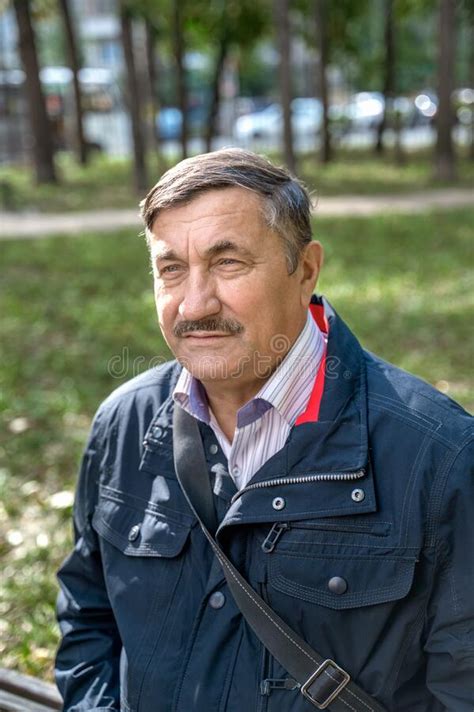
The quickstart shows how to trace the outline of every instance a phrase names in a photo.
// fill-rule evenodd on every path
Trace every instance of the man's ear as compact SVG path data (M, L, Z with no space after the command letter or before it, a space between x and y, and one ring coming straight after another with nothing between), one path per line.
M322 244L318 241L313 241L305 247L300 259L301 271L301 298L303 306L307 307L310 301L318 280L319 274L323 264L324 254Z

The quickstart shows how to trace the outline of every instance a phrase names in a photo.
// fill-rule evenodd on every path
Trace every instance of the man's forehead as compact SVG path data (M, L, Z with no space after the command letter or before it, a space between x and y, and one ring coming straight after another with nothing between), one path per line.
M262 222L262 197L247 189L239 187L228 187L208 190L194 197L190 200L161 210L154 222L151 230L155 234L170 225L174 225L178 222L182 224L193 223L197 224L201 221L225 222L239 222L251 216L255 221Z

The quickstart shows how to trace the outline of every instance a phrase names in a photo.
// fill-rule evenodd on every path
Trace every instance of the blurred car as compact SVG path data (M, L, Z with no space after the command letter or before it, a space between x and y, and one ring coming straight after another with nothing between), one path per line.
M343 108L343 112L346 117L348 129L352 131L365 131L377 128L382 119L384 111L384 96L379 92L373 92L363 91L353 95Z
M436 115L438 107L438 99L435 93L430 90L424 90L416 96L414 100L415 114L413 125L417 126L430 125L432 124Z
M462 126L471 126L473 121L474 103L474 89L466 87L458 89L453 92L452 99L456 114L456 119Z
M182 111L177 107L163 107L158 113L156 119L156 126L159 138L162 140L178 140L181 134L182 120ZM191 135L196 135L202 134L207 121L207 113L205 107L201 105L190 108L187 113L188 123L188 129Z
M234 126L234 138L242 142L246 142L261 139L271 139L281 137L283 130L283 112L280 104L274 103L259 111L243 115L236 120ZM320 130L322 122L322 104L317 98L294 98L291 103L292 125L295 138L316 135Z

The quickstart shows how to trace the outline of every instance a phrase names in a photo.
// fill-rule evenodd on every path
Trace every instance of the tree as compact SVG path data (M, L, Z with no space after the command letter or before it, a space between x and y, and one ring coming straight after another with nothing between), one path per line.
M216 49L210 83L210 98L207 124L206 129L206 147L209 152L212 146L212 140L217 133L217 121L219 114L223 74L228 62L231 53L235 56L240 56L251 48L257 40L261 39L270 24L266 4L252 0L215 0L211 3L207 0L195 0L189 17L191 21L191 39L196 47L209 48L209 36L213 36Z
M180 139L182 155L183 159L187 157L188 129L188 107L186 83L186 75L184 63L184 44L183 0L173 0L173 16L172 31L173 39L173 49L176 66L176 80L178 105L180 109L182 118Z
M25 83L33 140L33 153L37 179L38 183L53 183L57 182L54 160L54 151L51 127L47 113L45 100L42 90L39 74L39 65L36 47L35 35L31 15L31 0L14 0L13 4L16 16L19 36L19 50L26 77Z
M456 0L440 0L438 21L439 33L438 78L438 110L436 118L437 130L437 137L435 153L435 177L442 181L449 181L455 179L455 157L452 133L454 122L454 113L452 103L452 93L454 89L454 77L456 34Z
M277 43L279 54L279 82L280 94L283 116L283 139L284 159L288 168L292 173L296 173L296 162L293 141L293 135L291 117L291 101L292 97L291 80L291 61L290 44L291 40L289 20L289 0L274 0L274 8L277 37Z
M220 101L220 90L222 74L229 48L231 37L230 26L226 4L224 0L222 10L222 16L221 18L217 53L214 70L211 82L211 98L206 133L206 151L211 151L212 145L212 140L216 133L216 127Z
M157 154L159 170L162 171L164 166L159 134L156 123L156 120L159 114L161 104L157 90L158 84L158 79L156 50L158 42L158 33L155 24L151 21L149 16L145 16L146 45L146 50L150 105L151 121L151 130Z
M384 149L383 142L383 136L388 123L388 117L393 111L393 105L395 89L395 69L394 18L394 0L384 0L383 6L384 22L384 40L385 54L383 72L384 76L383 81L384 109L382 118L377 128L377 138L375 148L377 153L382 154Z
M329 162L332 154L331 137L329 119L329 103L327 73L327 69L329 54L329 41L327 17L327 13L328 9L326 0L316 0L316 17L319 54L319 64L320 86L321 100L323 109L322 124L321 159L323 163Z
M59 4L63 20L66 38L66 50L68 57L69 65L72 71L73 75L74 109L75 117L76 139L76 145L79 162L84 166L87 161L87 147L84 134L83 122L82 98L79 78L80 62L75 31L71 15L70 0L59 0Z
M120 15L122 34L122 40L126 69L128 96L128 105L132 128L134 163L134 170L135 186L138 193L142 193L148 186L145 156L145 144L141 95L139 89L133 48L132 27L132 19L130 11L122 0Z

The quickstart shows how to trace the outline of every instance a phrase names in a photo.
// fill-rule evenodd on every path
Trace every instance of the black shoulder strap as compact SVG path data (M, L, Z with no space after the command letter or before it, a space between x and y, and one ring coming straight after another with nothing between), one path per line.
M319 709L328 709L334 712L385 712L384 708L350 679L349 674L337 665L333 660L325 659L317 653L278 616L252 588L226 556L214 538L217 522L207 466L197 421L175 403L173 421L173 445L176 474L184 494L223 569L227 583L236 603L247 622L267 649L299 684L302 695Z

